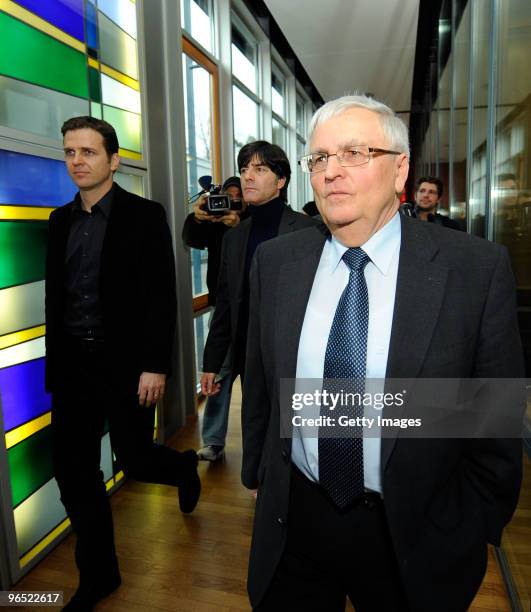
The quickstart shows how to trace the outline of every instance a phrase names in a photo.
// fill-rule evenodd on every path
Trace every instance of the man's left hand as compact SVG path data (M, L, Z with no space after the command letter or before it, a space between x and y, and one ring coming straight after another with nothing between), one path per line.
M146 372L142 372L140 379L137 393L139 397L139 404L143 406L149 407L162 399L164 395L166 375L165 374Z

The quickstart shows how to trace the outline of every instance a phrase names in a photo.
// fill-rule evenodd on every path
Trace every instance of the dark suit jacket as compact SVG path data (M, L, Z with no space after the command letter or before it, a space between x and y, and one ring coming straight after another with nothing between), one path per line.
M516 507L521 477L521 442L517 439L411 439L396 437L382 439L381 460L384 505L402 579L412 610L449 612L465 610L480 584L486 568L487 542L499 544L502 530ZM411 218L401 217L402 237L386 378L523 378L522 354L516 319L516 290L506 251L499 245ZM256 606L265 594L286 543L291 466L291 440L280 438L279 379L295 378L298 346L307 303L326 237L317 227L298 232L287 241L283 236L259 247L251 274L251 297L246 370L242 410L243 444L242 482L248 488L259 487L249 571L248 587L252 604Z
M225 234L230 228L222 223L215 223L206 221L198 223L195 219L194 213L190 213L185 220L182 231L182 239L185 244L190 247L201 250L208 249L207 275L206 280L209 294L208 299L209 305L215 306L216 302L217 286L220 268L222 243ZM241 214L240 221L242 221L249 216L246 211Z
M222 246L221 263L217 292L216 307L204 351L203 372L219 372L230 346L236 343L240 306L243 295L246 252L252 219L248 218L225 235ZM315 226L316 222L306 215L294 211L286 205L281 217L278 234L288 234L310 226Z
M176 291L174 258L171 237L164 210L161 205L128 192L115 184L115 194L103 244L100 274L100 298L105 339L110 363L118 388L125 392L136 392L141 371L170 374L172 346L176 320ZM61 383L60 352L64 312L65 253L72 217L73 202L53 211L49 221L49 234L46 267L46 386L48 391L55 392Z

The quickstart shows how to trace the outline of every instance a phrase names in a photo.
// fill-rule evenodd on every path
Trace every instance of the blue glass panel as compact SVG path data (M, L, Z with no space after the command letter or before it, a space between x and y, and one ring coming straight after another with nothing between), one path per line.
M85 41L83 23L83 0L47 0L44 2L41 0L16 0L18 4L23 6L29 10L65 32L81 41Z
M0 204L26 205L52 207L60 206L72 200L77 190L69 176L64 162L0 149Z
M87 46L97 50L98 48L97 21L96 7L92 4L88 3L86 6L86 15L87 37Z
M20 364L0 370L0 395L5 431L8 431L51 410L51 396L46 393L44 387L44 358Z

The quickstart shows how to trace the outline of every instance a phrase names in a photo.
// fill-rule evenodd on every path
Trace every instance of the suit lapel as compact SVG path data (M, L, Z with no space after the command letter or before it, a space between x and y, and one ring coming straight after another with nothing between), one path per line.
M396 293L386 375L386 379L401 378L414 378L418 376L432 337L439 315L445 291L448 269L437 262L438 245L434 243L421 222L413 222L401 216L402 233ZM382 438L382 471L391 456L397 437Z
M289 206L285 205L284 209L282 213L279 226L278 235L285 234L293 230L292 226L295 221L295 214Z
M283 378L295 378L299 339L310 294L326 237L324 233L317 229L312 232L305 232L306 241L292 248L290 260L281 266L279 273L276 313L276 352L278 356L279 372Z
M299 341L306 310L326 236L318 230L307 234L308 241L292 250L290 260L281 267L279 273L276 311L275 340L275 352L279 378L286 378L295 379ZM285 451L289 453L291 448L291 439L285 438L281 442Z

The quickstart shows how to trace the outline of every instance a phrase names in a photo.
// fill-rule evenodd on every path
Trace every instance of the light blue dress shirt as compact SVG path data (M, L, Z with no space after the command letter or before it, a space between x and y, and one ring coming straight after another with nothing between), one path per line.
M369 299L369 314L366 372L367 379L379 379L382 383L377 387L372 380L371 393L382 390L386 372L395 298L401 237L400 214L396 213L390 221L361 246L371 260L364 269ZM314 389L321 389L326 348L334 316L340 297L348 282L349 271L341 256L348 249L333 237L326 241L315 276L303 323L298 350L296 379L315 379ZM303 436L301 427L293 427L292 461L311 481L319 482L318 438ZM364 436L363 445L365 488L382 493L380 452L382 439L372 431L371 436Z

